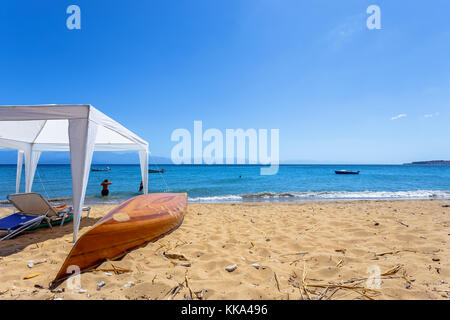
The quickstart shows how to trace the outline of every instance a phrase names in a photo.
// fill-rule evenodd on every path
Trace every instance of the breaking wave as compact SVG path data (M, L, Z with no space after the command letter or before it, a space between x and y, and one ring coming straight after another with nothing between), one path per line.
M363 200L402 199L450 199L450 190L414 190L412 191L360 191L356 192L342 191L318 191L296 192L266 192L250 193L234 195L223 195L203 197L189 197L189 202L238 202L261 201L303 201L326 200Z

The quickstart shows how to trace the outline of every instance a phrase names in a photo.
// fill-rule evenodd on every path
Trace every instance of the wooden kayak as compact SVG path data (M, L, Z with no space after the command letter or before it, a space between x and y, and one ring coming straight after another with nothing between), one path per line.
M127 200L116 207L94 225L77 240L50 287L56 287L65 279L71 276L75 265L82 272L99 265L106 260L112 260L117 259L133 249L160 238L174 230L182 223L187 207L187 195L179 193L160 193L141 195Z

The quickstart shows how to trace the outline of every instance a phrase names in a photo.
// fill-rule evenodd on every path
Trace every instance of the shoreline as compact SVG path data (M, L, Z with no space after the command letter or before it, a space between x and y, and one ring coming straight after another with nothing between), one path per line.
M321 203L344 202L342 203L351 202L363 202L367 201L372 202L407 201L450 201L450 198L413 198L415 199L407 198L366 198L360 198L358 199L322 199L300 200L254 200L232 201L188 201L189 206L195 204L202 205L216 204L220 205L253 204L286 204L293 203L291 204L312 203ZM84 202L84 206L117 206L128 199L124 199L119 201L103 202ZM55 204L64 203L71 205L71 202L67 202L68 199L48 199L49 202L55 202ZM7 201L0 201L0 208L10 208L13 206Z
M444 200L450 200L450 193L448 197L431 197L433 196L425 197L365 197L331 198L301 198L293 196L280 196L282 197L275 196L248 198L242 197L242 195L236 195L214 196L210 198L219 198L229 197L233 199L203 200L188 199L188 204L234 204L257 203L303 203L326 202L341 202L364 201L410 201ZM86 205L117 205L137 195L133 195L128 198L120 198L101 201L102 197L97 200L93 200L92 198L87 198L84 203ZM50 202L55 202L55 204L60 204L62 203L71 204L72 198L70 197L58 197L56 198L50 198L46 200ZM10 207L9 202L5 199L0 202L0 207ZM435 190L442 192L450 192L446 190ZM198 197L201 198L208 198L210 197Z

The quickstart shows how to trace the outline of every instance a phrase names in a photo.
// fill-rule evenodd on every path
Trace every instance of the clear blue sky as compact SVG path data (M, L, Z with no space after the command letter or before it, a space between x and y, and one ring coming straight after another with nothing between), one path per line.
M417 160L450 159L450 4L449 0L421 1L309 0L226 0L102 1L98 0L44 1L7 0L0 3L0 104L91 104L120 122L148 141L153 155L168 156L175 143L170 141L171 132L177 128L193 129L193 120L202 120L204 128L280 128L280 160L365 163L398 163ZM381 30L367 30L366 25L366 7L375 3L381 7ZM71 3L81 7L81 30L67 30L66 25L66 9Z

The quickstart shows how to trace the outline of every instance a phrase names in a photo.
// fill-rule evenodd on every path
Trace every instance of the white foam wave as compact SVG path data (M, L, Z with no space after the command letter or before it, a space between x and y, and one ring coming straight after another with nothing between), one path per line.
M410 191L360 191L356 192L342 191L318 191L296 192L284 192L280 193L276 192L266 192L232 195L225 195L205 197L190 197L189 202L234 202L257 201L302 201L325 200L360 200L383 199L450 199L450 190L412 190Z
M223 195L225 196L221 196L201 197L193 197L195 198L188 197L188 201L191 202L225 202L242 201L242 197L239 195Z

